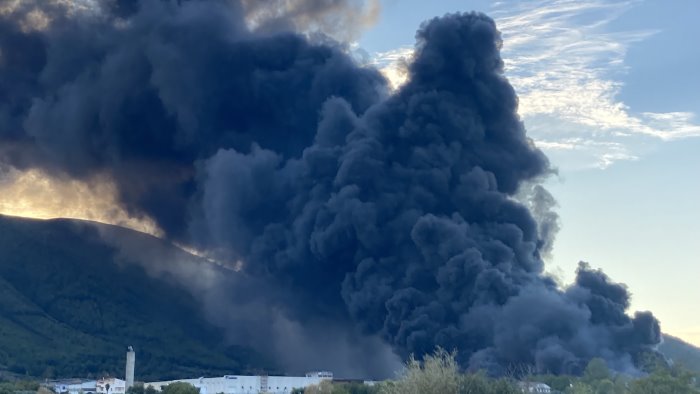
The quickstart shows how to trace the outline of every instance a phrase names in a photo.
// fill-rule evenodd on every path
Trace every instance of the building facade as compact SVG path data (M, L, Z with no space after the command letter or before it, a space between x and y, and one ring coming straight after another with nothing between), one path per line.
M520 388L523 393L543 393L547 394L552 393L551 387L544 383L536 382L519 382L518 384Z
M63 393L72 394L92 394L96 393L96 385L97 381L91 380L69 379L71 380L62 380L50 382L48 386L53 392L61 394Z
M148 382L143 385L146 387L150 386L160 392L163 387L171 383L182 382L188 383L199 389L200 394L259 394L263 393L276 394L290 394L294 388L305 388L312 385L316 385L320 383L324 380L332 380L333 376L330 372L314 372L302 377L284 376L275 376L259 375L255 376L235 375L227 375L222 377L210 378L185 379L155 382Z
M126 394L126 384L125 380L114 378L104 378L96 381L96 389L95 393L100 394Z

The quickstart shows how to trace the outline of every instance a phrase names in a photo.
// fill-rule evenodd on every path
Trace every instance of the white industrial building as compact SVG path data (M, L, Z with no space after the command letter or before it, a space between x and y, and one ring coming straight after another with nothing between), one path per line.
M222 377L171 380L167 381L149 382L144 383L144 387L151 387L160 392L164 386L179 382L188 383L197 388L200 394L289 394L296 388L304 388L318 384L325 380L333 380L333 373L325 371L307 373L306 376L277 376L259 375L255 376L233 375L226 375ZM135 352L130 345L127 352L127 359L125 373L125 380L114 378L103 378L99 380L81 380L77 379L47 382L47 386L56 393L61 394L126 394L128 388L133 385L135 364Z
M46 386L56 393L81 394L94 394L96 391L96 380L66 379L68 380L60 380L47 382Z
M104 378L96 381L96 389L95 393L100 394L126 394L126 381L121 379L113 378Z
M166 385L178 382L183 382L188 383L199 389L200 394L216 394L220 393L229 394L258 394L262 393L277 394L290 394L294 388L305 388L312 385L316 385L320 383L324 380L333 380L333 375L329 372L314 372L302 377L284 376L272 376L260 375L254 376L232 375L226 375L222 377L172 380L170 381L148 382L143 385L146 387L150 386L159 391Z
M105 378L98 380L87 380L73 379L48 382L48 387L56 393L63 394L63 393L72 394L126 394L126 381L114 378Z

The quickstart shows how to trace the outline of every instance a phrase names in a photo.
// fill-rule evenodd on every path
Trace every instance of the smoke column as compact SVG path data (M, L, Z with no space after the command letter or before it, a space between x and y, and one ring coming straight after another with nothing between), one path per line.
M549 250L556 227L552 197L536 183L552 172L546 157L531 143L517 114L517 96L503 74L500 35L492 19L478 13L453 14L427 21L417 33L416 51L406 84L391 94L377 70L357 65L337 42L318 34L302 35L288 30L311 25L305 15L325 14L315 6L342 7L342 2L297 2L289 18L281 10L252 28L246 19L251 11L260 19L260 8L233 1L102 1L85 11L57 2L26 1L0 10L0 161L19 170L33 169L76 179L108 178L117 188L119 201L128 212L153 219L171 240L209 251L219 258L238 262L240 270L208 304L226 316L220 323L257 348L301 361L312 347L284 348L267 342L268 336L286 332L301 343L326 336L326 344L356 343L369 350L379 341L401 357L429 353L437 346L458 350L460 364L501 374L512 365L531 364L540 371L579 373L591 357L603 357L617 370L633 369L636 358L661 340L658 322L648 311L628 316L628 289L581 262L575 283L562 291L543 271L542 255ZM527 204L516 197L535 184Z

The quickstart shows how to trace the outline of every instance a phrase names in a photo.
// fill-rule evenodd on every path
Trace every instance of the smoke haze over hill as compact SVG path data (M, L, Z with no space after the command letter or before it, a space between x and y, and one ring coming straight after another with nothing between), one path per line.
M0 161L17 170L40 170L51 176L82 180L105 178L116 188L117 200L126 212L154 220L168 239L203 250L222 261L232 262L238 271L205 298L213 320L229 329L231 341L243 341L292 365L354 363L387 375L396 364L389 348L400 357L430 353L436 346L457 350L461 365L502 374L511 365L533 364L540 371L579 373L591 357L602 357L619 370L633 369L635 356L660 342L659 322L647 311L628 316L628 289L582 262L575 283L562 291L543 271L542 255L549 249L557 226L551 196L537 183L553 172L545 155L532 144L517 114L517 96L503 74L500 34L491 18L477 13L454 14L428 21L420 28L407 83L393 93L377 70L356 64L342 45L320 34L304 35L290 30L310 28L307 21L337 9L354 18L364 9L354 2L299 2L289 15L282 10L251 28L249 2L221 1L133 1L100 2L89 11L77 11L58 2L28 2L0 13Z

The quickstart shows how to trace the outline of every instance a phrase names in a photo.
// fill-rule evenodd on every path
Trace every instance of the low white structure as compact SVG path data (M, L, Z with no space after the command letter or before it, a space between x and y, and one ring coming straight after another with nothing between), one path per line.
M125 380L114 378L104 378L96 381L96 394L125 394L126 390L126 384Z
M258 394L262 393L279 394L290 394L294 388L305 388L312 385L316 385L320 383L324 380L332 380L333 376L331 372L310 372L303 377L283 376L272 376L260 375L256 376L234 375L227 375L222 377L210 378L185 379L155 382L147 382L143 385L146 387L150 386L159 391L166 385L178 382L183 382L188 383L199 389L200 394L216 394L220 393L229 394Z
M56 393L81 394L92 394L96 393L96 380L89 380L71 379L69 380L64 380L54 381L49 383L49 388Z
M333 380L333 373L329 371L312 371L314 372L309 372L304 376L309 377L316 377L324 379Z
M552 392L551 388L547 384L538 382L519 382L519 387L523 393L550 393Z

